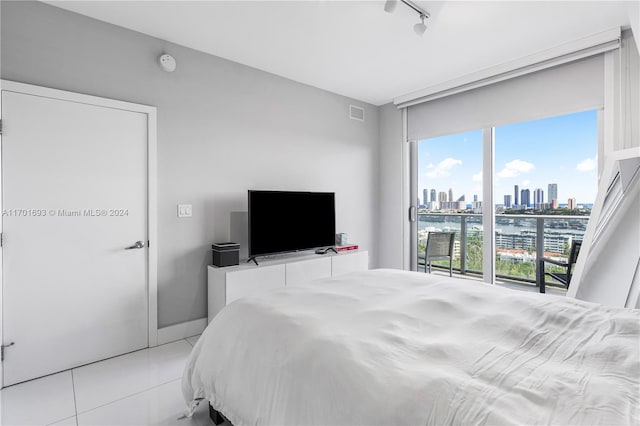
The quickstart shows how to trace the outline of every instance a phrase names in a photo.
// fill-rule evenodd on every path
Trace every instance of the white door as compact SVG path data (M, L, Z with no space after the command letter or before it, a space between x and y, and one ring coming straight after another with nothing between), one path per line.
M147 114L2 90L2 183L3 233L2 308L4 356L3 382L5 386L148 346L147 251ZM144 242L144 248L124 250L137 242Z

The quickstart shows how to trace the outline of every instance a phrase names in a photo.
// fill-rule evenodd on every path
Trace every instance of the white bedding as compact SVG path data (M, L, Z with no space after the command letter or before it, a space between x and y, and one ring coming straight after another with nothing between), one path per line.
M640 424L640 311L611 308L570 299L506 289L466 280L393 270L373 270L267 292L233 302L217 315L194 347L183 377L183 393L187 404L204 397L236 426L265 424L276 425L320 425L571 424Z

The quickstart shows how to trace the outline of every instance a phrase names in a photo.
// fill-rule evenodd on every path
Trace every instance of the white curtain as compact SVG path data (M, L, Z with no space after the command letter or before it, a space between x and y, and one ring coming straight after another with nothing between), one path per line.
M640 56L638 51L638 47L630 30L622 32L621 48L619 49L620 61L619 85L620 91L620 136L614 143L614 150L620 150L640 146Z

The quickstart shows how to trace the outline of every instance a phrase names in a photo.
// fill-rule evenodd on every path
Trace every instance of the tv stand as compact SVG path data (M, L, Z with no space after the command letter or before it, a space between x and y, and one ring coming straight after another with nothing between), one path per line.
M252 261L254 262L256 266L260 266L259 265L257 261L257 256L252 256L247 259L246 263L248 263Z
M331 277L356 271L368 270L368 252L363 250L355 250L336 254L330 252L323 256L312 254L301 256L292 256L260 259L259 266L255 259L251 259L256 265L249 263L234 266L222 267L208 266L208 318L210 322L216 314L228 304L237 299L271 289L300 285L318 279Z

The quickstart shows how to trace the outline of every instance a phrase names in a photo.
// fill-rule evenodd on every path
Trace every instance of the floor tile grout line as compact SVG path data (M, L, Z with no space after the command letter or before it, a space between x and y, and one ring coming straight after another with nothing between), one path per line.
M73 372L73 368L71 371L72 384L73 394L74 404L75 418L76 426L78 426L78 414L76 398L75 385L75 381Z
M107 403L105 403L87 410L80 412L76 414L76 423L80 414L84 414L106 406L123 400L143 393L154 389L159 387L182 379L179 376L178 378L172 379L166 382L161 383L145 389L116 399ZM186 404L185 407L186 409Z
M71 418L72 417L76 418L76 426L77 426L77 416L73 415L74 416L69 416L62 419L57 420L50 423L47 423L47 426L50 426L60 422Z
M47 426L52 425L61 421L66 420L72 417L74 417L75 418L76 426L78 426L77 417L77 409L75 395L75 389L74 382L73 369L71 369L67 371L69 371L71 375L72 385L72 391L74 402L74 415L65 417L61 419L55 420L51 423L47 423ZM43 377L47 377L49 376L45 376ZM58 374L60 373L55 373Z
M48 377L67 372L72 370L79 369L92 366L108 361L121 357L135 354L140 352L147 351L177 343L182 340L187 340L186 339L181 339L155 346L151 346L124 353L119 355L110 356L110 357L94 361L84 364L40 376L4 387L0 387L0 390L9 389L14 387L18 387L24 384L32 382Z

